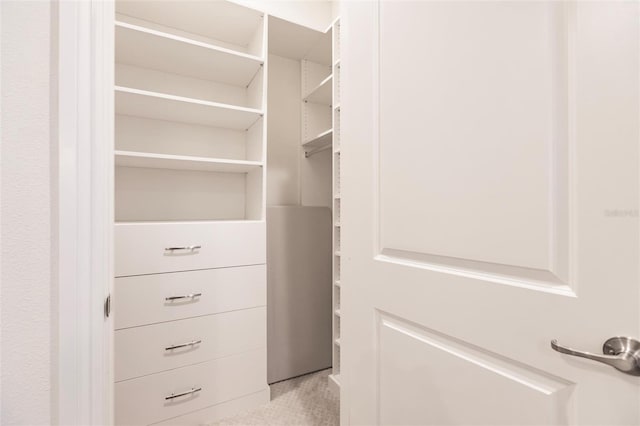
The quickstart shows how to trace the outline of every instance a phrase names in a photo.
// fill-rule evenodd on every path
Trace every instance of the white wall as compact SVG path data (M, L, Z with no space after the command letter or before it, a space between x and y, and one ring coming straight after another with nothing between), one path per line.
M54 291L52 284L52 251L51 164L52 148L50 124L50 83L51 3L43 1L2 1L0 8L1 116L0 181L0 271L1 377L0 423L4 425L21 424L52 424L52 400L54 349L55 338L52 331L55 324Z

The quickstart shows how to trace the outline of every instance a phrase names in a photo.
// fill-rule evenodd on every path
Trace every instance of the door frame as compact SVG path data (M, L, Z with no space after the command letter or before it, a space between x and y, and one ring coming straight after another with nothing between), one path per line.
M53 248L55 255L52 277L57 284L57 295L51 295L58 308L53 341L56 359L53 366L55 388L52 393L52 420L58 424L93 425L113 423L113 320L105 317L104 303L112 288L113 266L113 23L114 0L59 0L51 3L54 18L52 24L53 92L51 98L52 109L57 116L52 122L55 139L53 181L55 210L54 229L57 233Z

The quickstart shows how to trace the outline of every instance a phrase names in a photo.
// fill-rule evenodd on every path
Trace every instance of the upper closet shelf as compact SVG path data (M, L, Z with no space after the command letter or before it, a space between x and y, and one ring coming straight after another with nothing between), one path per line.
M209 80L241 87L246 87L259 70L263 62L262 58L233 50L124 22L116 22L115 40L116 62L195 78Z
M332 37L330 32L323 32L284 20L273 16L269 16L269 52L287 58L300 60L303 59L313 62L331 66L331 41Z
M306 102L316 103L328 105L331 105L332 101L332 75L327 76L321 83L309 92L303 99Z
M254 109L164 94L117 86L115 86L115 114L186 123L240 130L246 130L262 116L262 111Z
M115 166L183 170L232 173L247 173L262 166L262 163L253 161L235 160L172 155L145 153L141 152L121 151L116 150L115 153Z
M166 28L185 32L235 45L240 48L249 47L257 35L262 31L263 13L259 11L228 1L116 1L116 13L166 27Z

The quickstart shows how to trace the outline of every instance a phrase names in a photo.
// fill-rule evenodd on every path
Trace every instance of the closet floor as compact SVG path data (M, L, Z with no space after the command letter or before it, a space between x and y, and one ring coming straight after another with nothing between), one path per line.
M333 426L339 424L339 396L329 388L328 379L331 369L325 370L284 381L271 385L271 402L249 411L222 420L209 426L264 425L274 426L278 425L321 426Z

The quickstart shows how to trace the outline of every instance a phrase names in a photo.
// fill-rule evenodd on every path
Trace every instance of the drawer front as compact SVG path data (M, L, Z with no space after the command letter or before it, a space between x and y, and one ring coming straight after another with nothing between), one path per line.
M185 415L173 418L154 424L154 426L201 426L210 424L220 420L257 407L261 405L266 404L270 401L270 391L266 388L265 390L239 398L189 413Z
M231 312L120 330L115 332L115 382L220 358L260 348L266 346L266 307L262 307ZM180 347L174 346L187 345Z
M115 225L115 273L116 277L157 273L260 264L266 263L266 230L264 222L206 222L202 223L123 223Z
M266 350L262 348L241 354L130 380L115 383L115 421L117 425L146 425L167 419L267 389L266 374ZM200 391L187 395L171 399L165 398L192 390L201 389Z
M266 265L251 266L205 270L115 278L114 307L115 328L119 329L224 312L266 305ZM165 299L198 294L197 296L171 300Z

